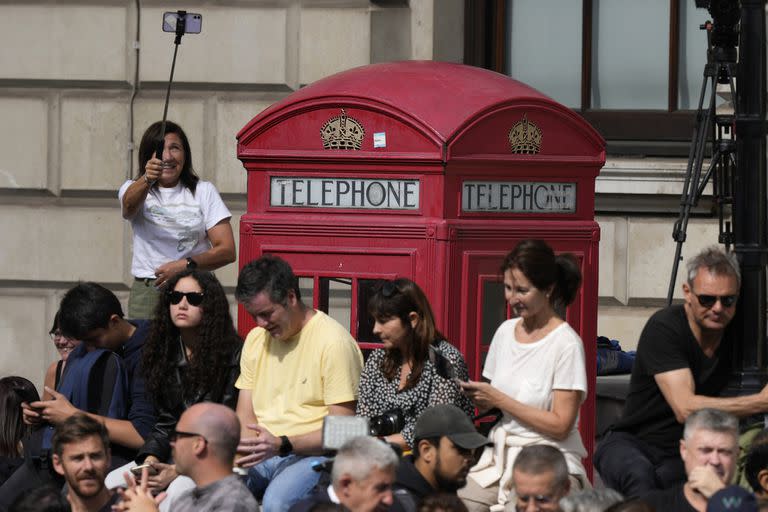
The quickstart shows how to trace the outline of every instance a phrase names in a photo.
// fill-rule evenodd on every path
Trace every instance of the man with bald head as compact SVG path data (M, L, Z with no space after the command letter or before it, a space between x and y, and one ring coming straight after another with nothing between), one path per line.
M258 510L258 504L239 476L233 473L232 467L240 437L240 424L235 412L223 405L212 403L200 403L189 408L181 416L172 435L173 456L178 472L191 478L198 486L180 495L173 503L173 511L203 511L212 510L234 512Z

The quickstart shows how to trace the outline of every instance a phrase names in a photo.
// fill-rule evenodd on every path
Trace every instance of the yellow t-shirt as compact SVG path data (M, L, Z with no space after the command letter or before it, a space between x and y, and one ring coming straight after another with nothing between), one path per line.
M298 334L286 341L274 340L265 329L258 327L251 330L246 339L240 361L241 373L236 383L237 388L251 391L254 413L260 424L265 426L273 435L300 435L320 429L331 405L357 400L358 385L363 362L362 354L356 342L343 326L321 311L316 311L310 320Z

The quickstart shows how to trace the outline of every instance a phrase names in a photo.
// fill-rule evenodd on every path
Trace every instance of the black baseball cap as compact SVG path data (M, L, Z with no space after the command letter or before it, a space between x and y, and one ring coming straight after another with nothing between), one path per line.
M430 438L447 437L456 445L464 449L473 449L492 444L486 437L478 433L468 415L457 407L451 404L441 404L426 409L417 420L414 429L414 441Z

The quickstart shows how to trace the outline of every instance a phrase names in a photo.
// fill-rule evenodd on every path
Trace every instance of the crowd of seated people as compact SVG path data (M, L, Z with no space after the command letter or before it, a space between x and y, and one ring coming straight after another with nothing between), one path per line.
M739 467L739 418L768 412L768 390L742 397L719 398L728 376L735 342L726 328L734 315L741 280L734 255L710 247L689 261L683 304L662 309L650 318L641 336L624 414L597 446L594 463L605 488L592 489L584 464L585 450L578 428L578 413L588 391L583 341L561 316L581 286L581 269L572 254L556 254L543 240L521 240L501 263L505 297L515 317L497 327L479 382L470 380L465 358L440 332L426 295L411 279L382 280L374 286L367 309L382 347L365 357L346 327L302 301L298 279L287 261L267 254L242 266L234 296L257 325L242 341L236 332L224 290L211 271L234 260L230 215L214 188L194 175L188 141L179 126L169 122L162 144L162 159L152 156L161 130L156 122L144 136L139 176L120 187L120 205L135 231L134 282L127 316L114 293L95 283L78 283L63 296L50 333L62 358L47 369L42 397L28 380L10 376L0 379L0 512L22 510L129 511L283 511L338 510L449 511L758 510L768 491L768 434L758 435L745 457L741 476L753 489L731 486ZM328 454L323 449L324 420L328 415L374 418L394 411L403 419L395 430L381 436L352 437L342 445L328 471ZM489 410L499 410L499 419L486 435L477 432L473 417ZM189 211L163 207L190 198ZM159 249L151 247L155 238L164 240Z

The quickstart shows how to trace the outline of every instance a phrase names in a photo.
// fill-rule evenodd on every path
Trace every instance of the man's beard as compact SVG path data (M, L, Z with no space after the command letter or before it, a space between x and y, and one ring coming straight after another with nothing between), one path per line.
M95 473L87 476L99 481L100 484L93 488L89 486L87 491L81 490L81 480L76 478L73 482L67 481L70 491L74 493L81 498L88 499L86 498L91 498L99 494L104 488L104 483L103 479L99 479L99 475Z
M461 476L454 478L446 478L443 474L440 458L438 457L435 467L435 480L439 490L450 493L454 493L465 486L467 481L465 476Z

